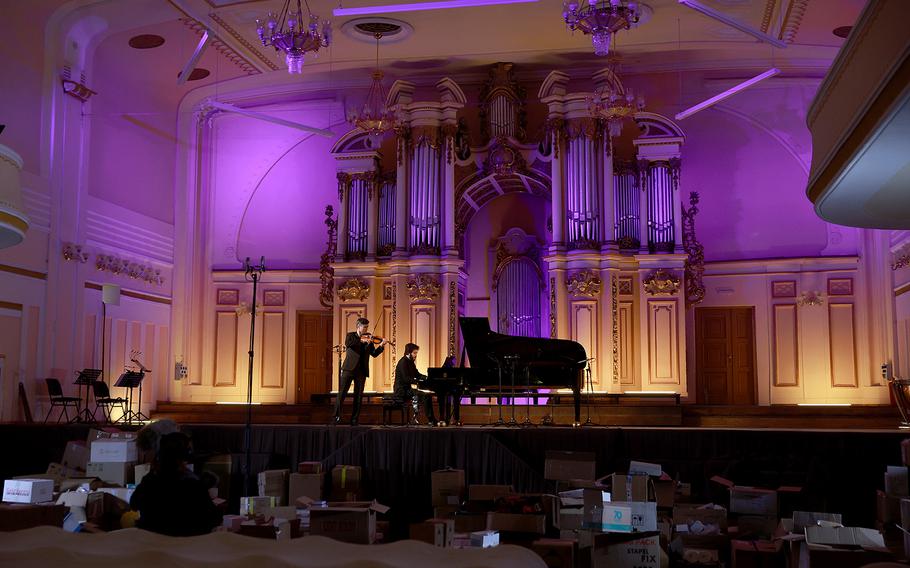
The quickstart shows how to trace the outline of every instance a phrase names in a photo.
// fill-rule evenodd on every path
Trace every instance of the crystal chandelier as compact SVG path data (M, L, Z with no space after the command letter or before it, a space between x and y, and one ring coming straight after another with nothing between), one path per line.
M607 124L610 138L618 137L621 133L624 120L644 109L645 103L644 98L640 93L637 98L631 89L620 90L616 85L608 85L597 90L592 97L587 98L589 112L591 116L604 120Z
M286 0L279 16L270 11L265 22L260 19L256 20L258 36L264 46L271 46L286 53L286 63L290 74L301 74L304 61L304 54L310 51L316 53L320 47L328 47L331 43L331 25L329 21L323 21L320 28L319 17L311 13L307 2L306 4L309 23L305 26L300 0L296 0L296 11L292 11L290 6L291 0Z
M382 34L377 32L374 36L376 40L376 66L372 74L372 81L365 102L359 111L352 110L349 114L348 121L356 127L373 136L378 136L394 128L397 122L397 115L386 106L386 93L382 85L383 74L379 68L379 44Z
M592 36L593 45L595 54L599 56L606 56L609 52L611 36L621 30L627 30L634 24L638 23L641 15L638 3L633 1L619 0L588 0L586 6L581 6L579 0L566 0L563 5L563 15L567 28L571 31L579 30Z

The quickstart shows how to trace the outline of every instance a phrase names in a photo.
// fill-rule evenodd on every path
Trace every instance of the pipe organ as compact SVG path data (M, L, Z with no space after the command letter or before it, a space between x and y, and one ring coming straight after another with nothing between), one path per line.
M409 341L421 346L420 370L440 364L443 356L459 353L458 316L488 316L493 328L509 334L566 338L582 343L590 357L595 389L617 392L624 390L674 390L685 395L685 291L680 283L686 260L681 248L680 153L684 138L678 127L665 117L644 111L633 115L642 132L634 141L635 156L616 157L607 125L589 112L590 93L569 91L567 74L554 70L541 85L537 98L548 107L546 122L537 128L547 139L525 144L525 92L514 76L512 63L494 65L476 100L481 146L467 148L472 115L460 113L468 101L460 87L447 77L435 83L435 95L423 86L420 100L415 100L416 85L400 80L393 85L388 98L401 120L393 140L381 147L396 152L395 175L379 173L380 152L362 140L368 135L352 130L333 149L339 172L339 242L334 265L334 339L339 343L358 316L381 322L376 332L402 345ZM483 237L487 243L522 243L528 253L488 249L488 258L463 258L476 248L456 248L456 238L463 238L475 214L490 202L509 193L527 193L550 200L547 228L519 234L515 224L503 218L503 233ZM366 389L390 389L397 350L393 349L375 366ZM476 292L479 277L487 296L465 301L468 280ZM619 78L604 71L595 80L619 83Z

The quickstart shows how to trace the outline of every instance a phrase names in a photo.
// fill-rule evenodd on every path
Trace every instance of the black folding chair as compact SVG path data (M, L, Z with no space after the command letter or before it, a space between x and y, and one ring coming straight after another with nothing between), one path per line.
M46 423L55 407L61 407L62 409L58 417L57 424L65 415L68 423L78 418L80 408L81 398L77 397L65 396L60 382L54 378L45 378L51 405L45 418L44 424ZM69 418L67 408L71 406L75 408L76 414L73 419Z
M111 409L116 406L120 407L122 414L126 415L126 407L127 399L120 397L111 397L108 385L102 381L95 381L92 386L96 404L92 415L93 419L100 406L103 416L107 422L112 422L111 417Z

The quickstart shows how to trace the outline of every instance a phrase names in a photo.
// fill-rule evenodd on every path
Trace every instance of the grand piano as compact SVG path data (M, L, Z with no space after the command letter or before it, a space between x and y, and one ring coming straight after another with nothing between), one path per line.
M441 395L459 393L463 396L497 396L505 392L515 393L532 391L541 388L559 389L572 388L574 398L575 424L580 424L580 399L583 382L583 373L587 363L587 355L582 345L570 340L538 338L505 335L491 330L488 317L460 317L459 322L465 347L471 367L464 368L464 357L459 368L428 368L428 377L423 386Z

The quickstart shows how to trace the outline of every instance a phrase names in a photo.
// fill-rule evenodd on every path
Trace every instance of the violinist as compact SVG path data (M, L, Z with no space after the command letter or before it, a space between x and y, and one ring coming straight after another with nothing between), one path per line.
M379 356L383 351L387 340L373 337L368 331L369 321L365 318L357 318L355 331L349 332L345 339L345 356L341 369L339 389L335 405L334 424L340 423L343 401L353 382L354 388L354 395L353 410L350 423L353 426L357 425L362 401L362 397L366 379L369 375L369 358Z

